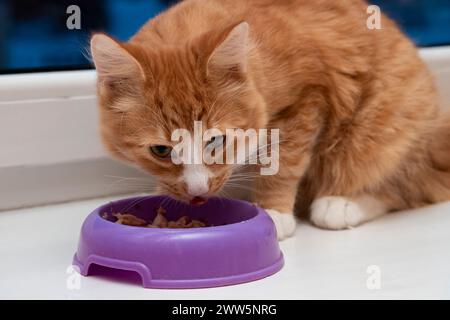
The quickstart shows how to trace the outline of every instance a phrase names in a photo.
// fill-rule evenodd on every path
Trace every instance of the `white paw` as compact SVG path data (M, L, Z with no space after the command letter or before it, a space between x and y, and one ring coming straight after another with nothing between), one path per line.
M358 205L357 203L346 198L336 196L320 197L314 201L311 206L311 221L317 226L322 228L339 230L337 229L344 229L353 227L365 221L365 214Z
M278 240L283 240L293 235L296 227L296 221L293 213L280 213L279 211L272 209L266 209L266 211L272 219L275 225L277 232L277 236Z

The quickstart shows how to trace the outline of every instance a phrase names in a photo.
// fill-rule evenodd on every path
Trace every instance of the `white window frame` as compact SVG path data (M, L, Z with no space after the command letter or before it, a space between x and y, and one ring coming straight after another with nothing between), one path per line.
M141 172L109 159L102 146L97 131L97 112L95 92L95 84L96 74L94 70L4 75L0 75L0 210L33 205L37 205L127 192L126 187L109 188L113 181L104 176L142 176ZM450 107L450 46L420 49L420 54L427 63L435 76L441 95L442 107Z
M100 141L97 128L97 111L95 90L96 70L55 72L0 75L0 210L87 198L126 193L132 191L123 184L114 183L118 180L108 176L126 177L133 176L142 176L141 172L133 168L109 159Z

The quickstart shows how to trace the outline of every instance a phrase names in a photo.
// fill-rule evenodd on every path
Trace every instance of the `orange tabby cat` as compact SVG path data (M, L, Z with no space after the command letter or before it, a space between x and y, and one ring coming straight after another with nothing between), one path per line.
M450 125L439 112L432 78L413 45L386 16L381 16L382 29L369 30L367 26L367 3L361 0L185 0L151 20L128 42L120 43L103 34L94 35L91 42L92 55L98 72L98 90L102 137L109 150L121 159L135 163L157 177L162 191L183 200L213 195L220 190L236 166L223 164L176 165L167 159L172 147L171 132L178 128L192 129L195 120L202 120L204 128L280 128L280 168L276 175L254 176L254 201L266 209L275 222L280 239L290 236L295 230L294 207L297 199L298 212L309 212L313 223L321 228L338 229L352 227L392 211L450 199Z

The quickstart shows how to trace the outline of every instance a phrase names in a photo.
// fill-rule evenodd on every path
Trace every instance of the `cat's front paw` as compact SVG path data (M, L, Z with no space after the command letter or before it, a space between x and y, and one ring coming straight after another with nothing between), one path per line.
M338 230L349 228L356 226L364 221L364 214L358 204L344 197L332 196L318 198L311 204L311 219L312 223L321 228Z
M293 235L296 225L296 221L293 213L280 213L279 211L272 209L266 209L266 211L272 219L275 225L277 232L277 236L278 240L283 240Z

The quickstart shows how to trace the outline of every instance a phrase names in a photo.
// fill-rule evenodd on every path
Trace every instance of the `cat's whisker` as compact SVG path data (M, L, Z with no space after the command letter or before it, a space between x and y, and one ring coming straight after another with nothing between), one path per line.
M253 182L256 178L257 177L248 177L244 178L234 179L227 180L231 183L237 182L238 183L249 183Z
M224 189L223 187L219 192L219 194L218 192L219 196L220 204L221 202L222 206L225 206L225 204L222 198L222 197L230 199L231 198L232 198Z
M229 182L230 181L242 179L253 179L261 175L258 173L251 174L245 175L233 175L229 178Z
M127 177L112 175L104 175L105 177L110 178L124 179L129 180L142 180L147 179L149 178L137 177Z
M156 187L152 184L139 183L135 183L124 181L118 181L120 182L115 182L109 185L108 188L114 189L115 188L125 188L123 187L130 188L152 188Z
M275 143L270 143L263 145L259 147L245 158L243 159L243 163L237 163L236 165L255 164L255 165L258 164L258 160L260 156L259 152L262 148L266 148L265 151L267 150L267 147L277 145L279 145L280 141Z
M104 176L110 178L118 179L118 180L111 183L111 184L107 187L112 189L120 186L120 188L134 189L141 188L155 188L155 183L144 178L125 177L111 176L106 175Z
M161 201L160 206L160 207L164 207L169 201L170 197L166 197Z
M124 210L123 208L123 213L127 213L127 211L131 209L131 208L136 206L140 203L148 199L150 199L151 195L147 196L145 196L139 197L131 202Z
M231 187L245 190L250 191L257 194L262 192L250 186L240 184L236 183L228 183L225 185Z
M240 110L238 109L233 110L230 114L230 111L226 108L216 108L216 105L219 97L216 97L213 104L212 105L208 112L208 117L209 119L213 119L215 123L220 123L223 119L225 116L229 116L235 113L240 113ZM232 100L236 98L236 96L234 95L230 95L226 100L221 102L222 105L228 105ZM223 115L217 119L217 115L221 112L223 112ZM213 113L210 112L213 111Z
M225 117L230 117L236 114L240 114L241 112L241 110L232 110L231 112L229 111L225 108L217 108L217 111L211 117L211 118L215 123L216 125L220 123L224 120ZM227 101L224 103L225 105L231 101L231 99L228 101ZM219 118L218 114L219 115L221 116ZM223 113L224 114L219 114L221 113Z
M120 184L136 185L149 186L155 186L155 183L151 181L144 181L126 180L118 180L113 182L112 181L111 185Z
M241 174L239 175L237 174L230 177L229 180L237 179L248 178L253 178L259 176L259 174L257 173L252 174L254 173L250 174Z

